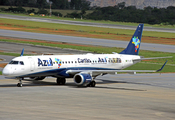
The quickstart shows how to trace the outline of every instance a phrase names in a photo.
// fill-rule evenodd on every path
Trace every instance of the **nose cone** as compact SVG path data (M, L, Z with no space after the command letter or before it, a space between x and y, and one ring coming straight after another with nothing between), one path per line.
M8 76L10 73L9 69L8 69L5 67L2 72L3 75Z

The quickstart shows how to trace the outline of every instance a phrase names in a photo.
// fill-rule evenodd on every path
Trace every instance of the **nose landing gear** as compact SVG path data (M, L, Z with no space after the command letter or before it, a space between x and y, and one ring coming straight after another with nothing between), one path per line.
M17 87L22 87L22 82L23 78L19 78L19 84L18 82Z

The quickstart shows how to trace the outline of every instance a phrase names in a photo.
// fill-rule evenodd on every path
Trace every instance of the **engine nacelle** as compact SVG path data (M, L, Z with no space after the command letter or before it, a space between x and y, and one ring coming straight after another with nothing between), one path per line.
M77 73L74 77L74 82L78 85L88 85L92 80L92 78L90 74L80 73L78 75Z

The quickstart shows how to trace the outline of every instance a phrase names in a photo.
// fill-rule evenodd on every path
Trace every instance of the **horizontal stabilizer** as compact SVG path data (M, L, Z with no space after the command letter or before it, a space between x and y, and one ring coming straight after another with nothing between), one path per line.
M159 59L168 58L172 58L172 56L169 56L165 57L159 57L147 58L134 59L132 60L135 61L148 60L155 59Z

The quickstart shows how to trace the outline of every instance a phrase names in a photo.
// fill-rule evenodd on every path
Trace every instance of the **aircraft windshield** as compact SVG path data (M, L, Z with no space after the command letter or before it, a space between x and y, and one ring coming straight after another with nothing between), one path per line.
M23 65L24 65L24 62L22 61L13 61L13 60L8 64L13 64L18 65L16 64Z

